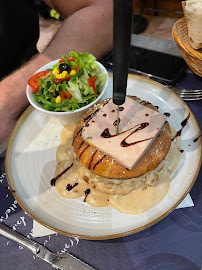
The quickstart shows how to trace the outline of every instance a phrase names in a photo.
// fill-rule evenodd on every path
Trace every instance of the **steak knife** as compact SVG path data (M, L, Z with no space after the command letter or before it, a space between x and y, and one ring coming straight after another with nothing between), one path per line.
M114 7L113 30L113 49L112 53L113 61L113 103L117 105L117 133L118 135L119 117L119 105L121 105L125 102L127 83L129 64L130 51L131 41L132 21L133 15L133 0L113 0Z
M6 225L2 223L0 223L0 235L1 235L17 243L27 249L33 253L38 257L49 263L53 266L57 267L62 270L91 270L95 269L80 260L72 255L68 253L62 254L57 254L53 253L48 249L42 245L32 240L28 239L21 234L17 232L12 230L11 228Z

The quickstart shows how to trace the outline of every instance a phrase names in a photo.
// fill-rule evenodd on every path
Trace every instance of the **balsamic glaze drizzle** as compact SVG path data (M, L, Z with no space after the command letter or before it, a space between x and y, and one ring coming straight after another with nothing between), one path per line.
M73 163L58 175L51 180L51 185L54 186L55 186L56 181L67 171L73 166Z
M149 140L150 140L154 137L150 137L150 138L139 141L138 141L131 143L127 143L126 140L133 134L145 128L150 124L146 122L147 123L142 123L130 129L133 129L138 126L138 128L137 128L130 133L127 137L122 140L121 145L122 147L126 147L137 144L138 143L143 142ZM104 138L109 138L117 136L117 134L113 135L111 135L108 128L107 128L102 132L101 137ZM127 130L125 131L118 134L120 134L124 133L129 130Z
M144 142L150 140L154 139L152 138L154 137L152 137L142 140L137 141L132 143L127 143L124 139L121 143L121 146L124 147L128 147L132 145L134 145L138 143ZM129 137L128 135L127 139Z
M94 157L97 152L97 150L96 150L91 157L91 159L89 163L88 169L90 170L92 161L93 161Z
M115 120L113 124L115 126L117 126L117 120ZM120 122L120 117L119 119L119 124Z
M200 134L198 137L193 140L193 142L197 142L198 140L202 135Z
M145 128L150 124L148 123L141 123L140 126L133 131L121 142L121 146L124 147L126 147L134 145L138 143L139 143L149 140L153 139L153 137L148 138L143 140L137 141L131 143L127 143L126 140L127 139L133 134L136 132Z
M170 113L166 112L163 114L167 117L171 116L170 115Z
M109 131L109 128L107 128L101 133L101 137L104 138L109 138L117 136L118 135L111 135Z
M85 126L82 126L75 136L74 136L72 144L73 144L75 140L77 137L78 136L80 135L84 127Z
M109 128L107 128L101 133L101 137L104 138L109 138L118 136L119 135L127 132L130 130L134 129L136 127L140 125L137 125L129 129L122 132L121 132L117 135L118 134L111 135L109 131Z
M119 111L123 111L124 109L124 107L119 107Z
M87 196L90 194L91 190L90 189L86 189L85 192L85 197L83 201L86 202Z
M79 160L83 154L87 149L90 145L87 145L82 151L79 156Z
M139 103L144 106L145 106L152 103L149 102L144 100Z
M101 109L97 109L92 113L88 115L88 116L84 118L84 122L88 121L89 120L90 121L92 117L93 119L94 115L96 115L99 111Z
M103 161L102 160L106 157L106 155L102 155L104 156L96 162L93 167L93 171L99 163Z
M182 127L171 140L173 141L176 137L181 136L182 131L188 122L188 121L190 117L190 111L188 115L181 123L181 125Z
M67 185L66 188L67 191L71 191L74 187L78 186L78 182L76 182L73 186L70 184Z
M83 146L84 142L85 141L82 141L78 148L78 150Z

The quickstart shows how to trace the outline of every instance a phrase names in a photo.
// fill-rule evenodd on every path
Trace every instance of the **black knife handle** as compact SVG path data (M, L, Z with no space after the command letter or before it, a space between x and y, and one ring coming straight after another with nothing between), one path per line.
M113 38L113 50L112 54L113 58L113 103L117 105L121 105L125 102L127 83L129 64L130 49L131 39L132 21L133 9L133 0L114 0L114 15Z

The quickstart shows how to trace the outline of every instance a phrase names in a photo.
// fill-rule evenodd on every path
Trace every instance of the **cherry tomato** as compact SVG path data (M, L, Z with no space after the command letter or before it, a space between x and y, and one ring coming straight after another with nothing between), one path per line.
M92 87L95 94L97 93L97 91L95 85L96 78L97 78L95 74L94 76L93 76L88 79L88 83L90 87Z
M72 96L69 92L59 91L59 94L62 100L65 99L71 99Z
M75 57L67 57L68 61L74 61L75 59Z
M61 82L70 80L70 77L66 77L68 78L59 79L55 79L57 78L53 79L54 84L55 83L56 84Z
M33 90L36 94L39 88L39 80L37 79L47 77L51 76L50 75L50 71L48 70L44 70L46 71L42 71L35 74L28 80L28 83L32 90L32 92Z
M60 59L59 62L60 63L64 63L66 61L64 59Z
M77 74L79 72L80 68L80 66L78 65L70 68L72 69L70 70L76 70Z

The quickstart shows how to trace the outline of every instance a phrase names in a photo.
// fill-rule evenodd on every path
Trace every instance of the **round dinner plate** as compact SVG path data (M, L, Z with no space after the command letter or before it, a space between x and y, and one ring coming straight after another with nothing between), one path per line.
M72 236L78 236L85 239L106 239L124 236L140 231L154 224L162 219L172 212L188 193L193 185L200 169L202 150L201 144L200 129L194 116L187 105L174 93L160 84L148 79L143 78L135 75L129 75L128 79L127 94L136 96L150 102L154 105L159 107L159 111L162 113L166 112L170 113L169 122L177 131L182 128L181 123L190 113L190 117L187 124L182 131L181 138L181 148L183 151L179 165L172 176L169 190L166 196L156 205L147 211L138 215L124 214L116 210L109 206L105 207L94 207L83 202L83 198L73 199L69 199L61 197L55 187L50 186L50 181L54 176L56 165L56 151L61 141L60 134L64 125L59 118L51 116L38 111L30 106L22 115L18 121L10 137L6 154L6 174L11 191L19 204L32 218L49 228L60 233ZM104 98L112 97L112 76L110 73L108 87Z

